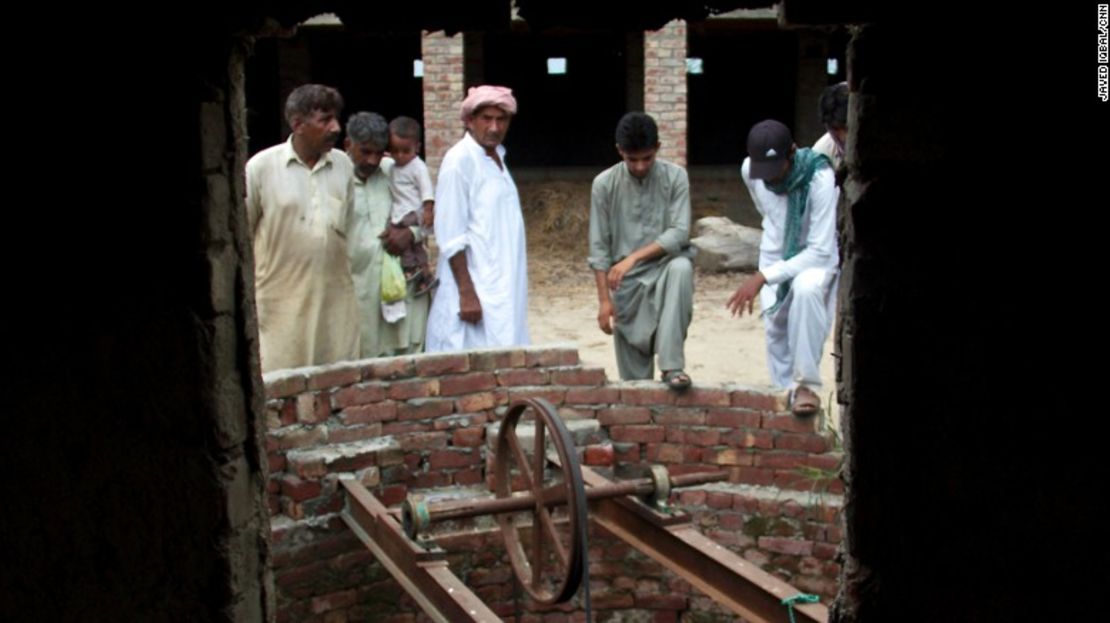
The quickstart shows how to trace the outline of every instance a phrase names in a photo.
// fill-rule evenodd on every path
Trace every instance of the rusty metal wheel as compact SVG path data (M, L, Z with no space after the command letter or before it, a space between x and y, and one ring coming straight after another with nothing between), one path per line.
M500 426L494 462L494 490L497 498L512 497L514 476L524 488L532 493L536 502L531 511L531 530L527 545L523 541L515 514L502 514L497 516L514 573L527 593L539 604L549 605L569 600L577 591L582 581L585 565L586 497L577 455L571 435L551 404L540 397L514 402ZM530 458L517 435L517 424L526 412L532 413L535 431ZM558 457L558 466L549 466L546 457L549 443ZM564 505L566 517L556 517L556 507Z

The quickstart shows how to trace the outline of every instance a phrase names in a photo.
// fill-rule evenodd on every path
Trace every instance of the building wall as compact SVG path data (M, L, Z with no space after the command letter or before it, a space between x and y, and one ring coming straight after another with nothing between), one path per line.
M830 598L835 591L840 482L835 477L841 458L820 419L800 420L784 412L784 395L735 386L697 387L679 396L655 382L607 382L603 369L580 367L576 350L565 347L400 357L267 374L269 502L274 524L274 568L278 593L279 621L341 621L384 608L404 620L414 608L336 516L343 504L340 474L357 477L386 504L398 504L410 493L437 487L473 487L476 494L487 489L494 437L489 430L514 399L541 396L556 406L572 431L584 463L625 477L640 476L645 464L665 464L672 474L725 470L730 480L676 493L672 497L711 538L802 588ZM671 621L693 611L720 614L714 605L646 558L629 555L628 548L597 529L590 555L596 583L594 606L611 614L633 610L666 611ZM499 613L510 615L515 609L497 534L479 522L462 528L440 544L451 553L452 568Z
M687 161L687 147L686 24L681 20L673 20L660 30L644 32L644 111L653 116L659 126L662 146L658 156L685 168Z
M422 55L424 63L424 111L425 159L434 179L443 155L463 134L463 125L459 117L459 105L465 95L463 85L463 35L459 34L449 37L442 32L426 33L422 36Z

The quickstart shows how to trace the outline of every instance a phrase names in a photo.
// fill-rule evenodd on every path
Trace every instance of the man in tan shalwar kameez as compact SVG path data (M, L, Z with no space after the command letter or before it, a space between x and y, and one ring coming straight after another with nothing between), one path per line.
M257 153L246 165L248 219L254 247L256 299L259 326L261 367L265 371L357 359L360 348L359 327L355 295L347 251L347 230L352 211L353 166L346 154L333 148L341 130L337 118L344 104L337 90L322 85L308 84L297 88L287 98L285 114L292 131L288 141Z

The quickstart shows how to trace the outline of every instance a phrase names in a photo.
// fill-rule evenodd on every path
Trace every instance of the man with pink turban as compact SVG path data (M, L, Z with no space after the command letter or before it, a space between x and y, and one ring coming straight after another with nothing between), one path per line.
M429 313L426 346L428 352L525 345L530 343L527 321L527 268L525 231L518 192L505 162L505 149L502 143L518 105L509 88L484 85L470 88L461 108L461 119L466 127L466 134L446 154L440 166L435 196L437 202L434 228L440 252L436 274L441 280Z

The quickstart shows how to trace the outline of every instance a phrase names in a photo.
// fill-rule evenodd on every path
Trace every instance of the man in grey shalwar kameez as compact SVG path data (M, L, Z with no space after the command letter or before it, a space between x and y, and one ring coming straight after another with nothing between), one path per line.
M598 323L602 331L613 336L619 372L622 379L651 379L654 374L654 357L657 353L665 384L678 391L690 387L690 377L685 373L684 342L692 315L693 285L692 249L689 244L690 207L688 175L682 167L656 158L659 146L657 126L651 117L643 113L627 113L616 126L616 147L623 160L597 176L593 181L589 235L590 243L589 265L595 272L599 303Z

